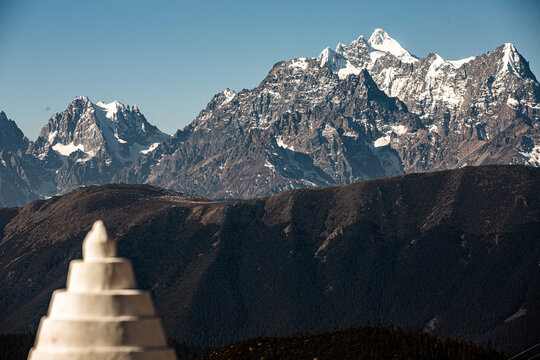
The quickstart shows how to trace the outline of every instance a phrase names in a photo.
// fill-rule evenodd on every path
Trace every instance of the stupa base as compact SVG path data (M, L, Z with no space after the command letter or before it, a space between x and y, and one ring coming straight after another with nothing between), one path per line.
M146 348L124 347L92 348L91 350L86 348L70 348L60 349L56 347L48 349L40 346L39 349L32 349L27 360L177 360L173 350L168 348Z

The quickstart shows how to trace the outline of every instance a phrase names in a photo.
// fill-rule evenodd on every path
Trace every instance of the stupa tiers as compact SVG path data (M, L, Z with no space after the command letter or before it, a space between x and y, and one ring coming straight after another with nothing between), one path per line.
M67 289L57 290L52 295L48 315L41 320L34 347L29 354L29 360L83 360L121 360L176 359L174 351L168 348L161 323L155 312L149 293L137 290L133 270L129 260L116 257L116 243L108 237L103 222L97 220L83 242L83 260L75 260L71 262L67 280Z

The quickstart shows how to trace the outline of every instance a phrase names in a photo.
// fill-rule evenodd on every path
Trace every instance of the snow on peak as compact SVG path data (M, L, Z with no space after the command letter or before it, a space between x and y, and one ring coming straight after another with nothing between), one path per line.
M320 55L316 58L321 67L326 67L338 75L342 79L352 74L359 74L363 68L371 69L374 65L377 59L389 53L404 62L411 63L418 60L414 57L397 42L393 39L382 29L376 29L367 43L362 35L357 39L353 41L348 45L338 43L335 50L329 47L323 50ZM361 59L362 55L367 51L368 59ZM353 59L348 58L353 55ZM354 58L359 55L358 59Z
M106 103L101 101L95 104L95 106L99 107L100 109L101 110L105 112L105 116L112 121L119 110L124 109L124 105L116 100L114 100L114 101L110 103Z
M228 103L234 99L234 98L237 94L236 92L228 88L224 90L223 93L225 95L225 99L221 105L227 104Z
M126 127L130 127L122 119L128 123L132 120L134 120L133 124L137 129L141 129L143 134L147 136L144 120L136 116L132 118L128 113L127 118L122 113L126 107L118 101L114 101L110 103L98 102L94 107L97 121L108 149L113 155L115 159L123 163L134 160L142 155L147 153L156 148L159 143L155 140L162 140L160 136L148 137L141 143L137 138L130 137L130 131L126 131ZM150 141L154 142L152 144L144 143Z
M473 56L459 60L455 60L447 61L449 63L455 67L455 68L459 68L466 63L467 63L475 59L476 57L474 56Z
M442 57L437 54L433 54L433 60L426 76L432 78L436 77L438 70L442 68L442 67L446 65L451 65L445 61Z
M321 67L325 67L329 68L332 72L337 73L340 79L343 79L352 74L358 75L361 72L362 68L353 66L342 53L345 46L341 43L335 48L339 51L335 51L329 47L322 51L317 60Z
M384 53L387 52L393 55L399 59L403 62L410 63L417 61L417 58L413 56L405 49L395 40L388 35L384 30L380 29L375 29L368 41L369 46L375 51L379 51Z
M299 58L291 60L290 66L293 68L297 68L302 70L306 70L308 66L307 58Z
M65 145L61 143L56 143L56 144L52 146L52 149L62 156L68 156L72 153L78 150L84 152L84 146L83 144L79 144L75 145L73 141L69 144Z
M329 47L323 50L317 59L321 67L328 67L331 71L337 72L341 69L346 67L348 62L346 58L340 53L335 51Z
M437 54L432 54L434 55L430 55L433 59L428 72L427 77L436 77L437 71L445 66L450 66L456 69L460 68L460 67L476 58L474 56L459 60L448 61L444 60L441 56Z
M517 76L517 77L521 77L520 73L518 69L520 61L520 56L515 47L512 43L505 43L503 51L503 60L502 58L503 63L499 73L503 73L507 71Z
M382 29L378 28L374 30L374 31L370 37L369 42L370 46L374 47L374 45L383 45L385 42L394 40Z

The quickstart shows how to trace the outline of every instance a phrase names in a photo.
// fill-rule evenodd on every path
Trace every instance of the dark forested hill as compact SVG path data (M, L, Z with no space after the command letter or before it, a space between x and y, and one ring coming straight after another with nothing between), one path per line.
M338 187L293 190L266 198L213 202L143 185L110 185L81 188L67 195L33 202L24 208L0 209L0 333L35 331L40 317L44 315L53 289L64 287L69 261L81 257L81 243L94 220L103 219L111 235L118 240L119 254L132 259L140 287L151 291L168 335L191 344L217 346L252 337L263 331L268 335L292 333L296 331L319 331L366 321L390 322L462 339L491 344L510 352L534 345L540 337L540 195L540 169L520 166L485 166L372 180Z
M205 360L275 360L282 359L311 360L315 359L326 360L347 360L368 359L372 360L395 359L426 360L430 359L491 360L508 358L503 353L497 352L492 349L467 342L444 338L441 339L422 331L405 330L391 326L371 325L364 325L343 330L339 330L317 334L298 334L286 337L265 337L261 336L230 345L217 349L202 357Z
M318 359L322 360L393 359L418 359L479 360L484 359L489 360L506 359L508 356L491 348L464 341L446 338L438 338L424 331L398 328L400 327L364 324L343 330L327 331L315 334L299 333L289 336L276 336L272 337L260 336L215 349L203 349L197 346L190 346L170 339L170 345L175 348L178 360L275 360L284 359L309 360ZM22 334L0 335L0 360L25 360L34 340L34 334Z

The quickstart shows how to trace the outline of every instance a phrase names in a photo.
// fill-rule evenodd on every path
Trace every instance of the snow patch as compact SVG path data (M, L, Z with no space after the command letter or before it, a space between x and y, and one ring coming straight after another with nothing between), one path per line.
M281 94L273 90L269 89L264 89L263 92L268 94L274 97L281 98Z
M102 102L98 102L94 107L98 128L102 133L105 141L114 158L123 163L137 159L143 154L152 150L156 147L156 140L161 140L159 136L151 138L147 143L142 144L135 142L128 142L120 137L119 132L123 127L122 121L118 117L118 112L122 112L126 108L121 103L115 101L109 104L106 104ZM143 121L140 128L145 130ZM149 146L148 144L153 139L153 144ZM131 121L128 117L125 121Z
M430 133L433 132L438 133L438 126L434 124L430 125L432 126L429 126L428 130Z
M519 101L513 98L509 97L507 100L507 105L512 108L515 109L519 106Z
M536 145L532 148L530 152L519 152L519 154L523 156L525 158L527 165L536 167L540 167L540 145Z
M346 61L346 66L337 71L339 79L343 79L345 78L352 74L356 75L360 74L360 73L362 69L354 66L348 61Z
M237 94L236 93L236 92L227 88L227 89L223 91L224 96L225 94L225 99L221 105L224 105L228 103L234 99Z
M329 46L321 52L321 53L317 58L318 63L322 67L327 67L334 72L338 72L341 69L347 67L347 59L341 54L333 50Z
M54 131L54 132L49 133L48 138L48 142L50 143L54 142L53 141L56 137L58 133L58 131Z
M275 171L275 166L272 164L267 160L266 159L264 166L268 168L270 168L270 169Z
M146 154L156 149L160 143L158 142L156 142L152 144L146 149L140 150L139 152L143 154Z
M333 137L334 134L337 134L337 130L335 128L328 124L325 124L325 127L323 131L322 130L322 135L327 138L329 138Z
M437 77L437 72L444 66L448 64L442 57L436 54L435 53L435 58L432 62L429 69L427 74L426 77L433 78Z
M308 66L307 58L299 58L291 61L290 67L294 68L298 68L304 70L306 70Z
M85 158L80 158L75 161L78 163L84 163L90 160L93 157L83 157Z
M356 66L349 62L346 56L346 52L347 46L340 43L336 46L336 51L327 46L316 59L320 66L329 68L332 72L337 73L341 80L352 74L358 75L363 68L371 69L378 59L388 53L394 56L403 62L408 63L415 63L418 59L412 55L397 42L381 29L376 29L366 44L363 36L360 36L358 40L353 41L349 46L367 46L369 60L367 63L356 65Z
M286 144L283 140L282 136L278 136L277 138L276 136L276 142L278 146L283 148L288 149L292 151L294 151L294 146L292 145Z
M65 156L69 156L72 153L78 150L84 152L84 145L80 144L76 145L72 142L71 143L66 145L59 143L56 144L52 146L52 149L61 155Z
M118 111L118 109L120 109L124 107L125 106L116 100L110 103L105 103L101 101L94 105L98 107L105 112L105 116L109 119L111 120L115 120L116 115Z
M463 65L475 59L476 57L474 56L459 60L455 60L447 61L449 63L455 67L455 68L459 68Z
M408 131L407 127L403 125L391 125L390 127L389 125L389 130L385 131L386 135L381 137L380 137L373 142L375 148L376 148L389 145L391 140L391 134L393 133L399 136L400 136L407 133Z
M376 60L385 55L387 53L380 51L372 51L369 53L370 59L373 65L376 61Z
M374 147L378 147L387 146L390 142L390 135L386 135L386 136L381 137L375 140L374 143Z
M118 130L116 128L114 134L115 138L119 141L117 142L124 144L128 142L120 138L118 134Z
M383 29L376 29L369 39L367 46L370 59L367 64L356 66L349 62L345 54L346 46L340 43L336 46L336 51L327 46L316 59L320 66L329 68L332 72L337 73L341 80L352 74L358 75L363 68L371 69L378 58L384 56L387 52L396 57L403 62L410 63L416 62L418 59L413 56L396 41L389 36ZM364 37L360 36L358 40L353 41L349 46L358 45L358 41L365 43Z
M317 257L318 256L320 252L324 251L328 246L330 242L330 237L327 237L324 241L318 248L315 253L315 257Z
M513 44L509 43L504 43L504 53L502 61L503 63L499 73L500 74L508 72L520 78L522 77L516 67L516 65L520 60L519 54Z
M402 125L393 125L389 128L393 129L391 130L398 135L402 135L406 133L408 131L406 126Z

